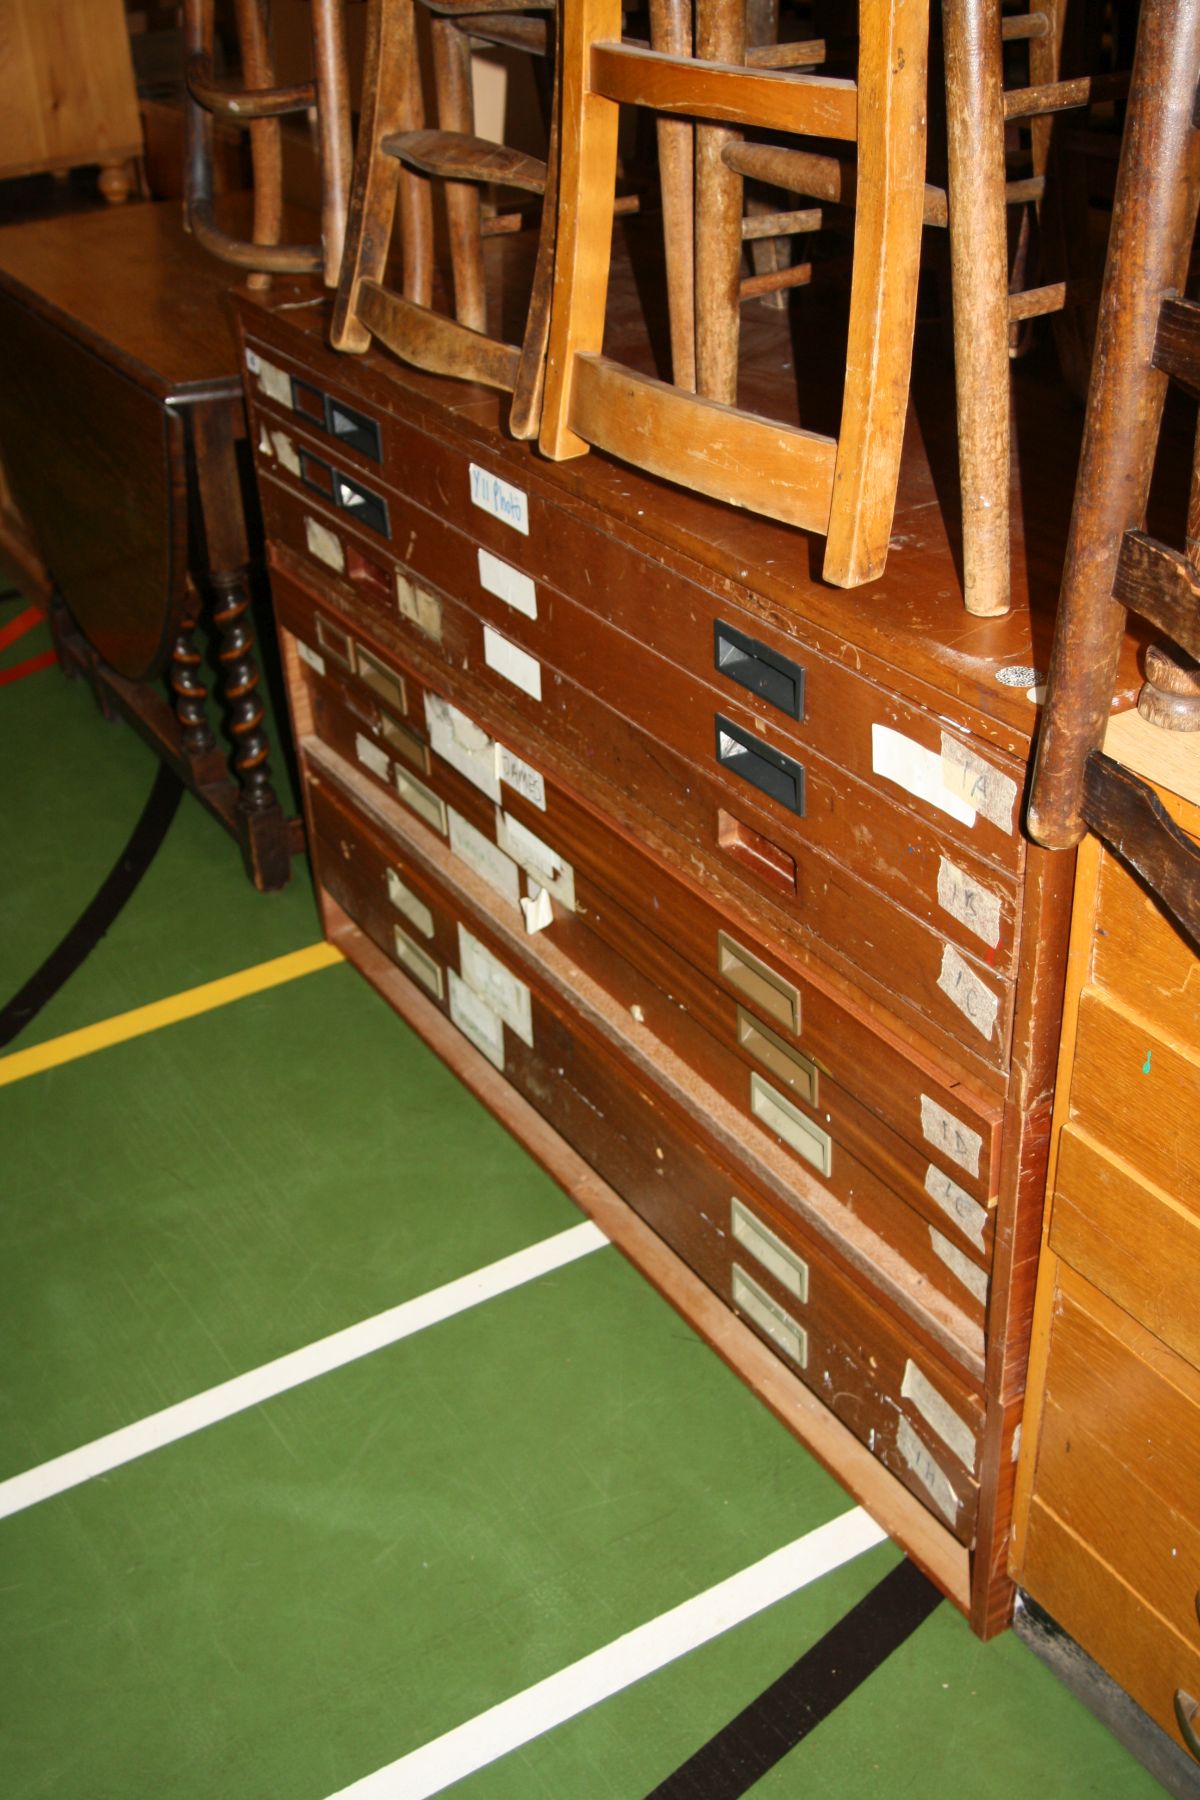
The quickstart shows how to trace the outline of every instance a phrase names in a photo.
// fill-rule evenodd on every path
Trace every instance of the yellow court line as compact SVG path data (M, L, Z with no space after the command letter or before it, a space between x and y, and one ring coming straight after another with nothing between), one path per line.
M344 961L343 953L332 944L321 942L185 991L0 1058L0 1087L87 1055Z

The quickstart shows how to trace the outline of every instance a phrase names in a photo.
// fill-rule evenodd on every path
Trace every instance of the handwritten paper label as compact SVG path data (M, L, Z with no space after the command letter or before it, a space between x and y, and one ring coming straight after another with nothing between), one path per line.
M872 725L872 769L908 792L948 814L964 825L974 826L977 811L959 794L946 788L943 778L943 760L936 752L929 750L895 730L876 723Z
M1013 816L1018 794L1017 784L1010 776L995 768L948 733L941 734L941 759L943 785L1008 835L1013 833Z
M462 1033L499 1071L504 1072L505 1063L502 1020L452 968L449 972L449 1009L451 1019Z
M908 1419L902 1414L897 1425L896 1442L899 1453L914 1476L946 1519L953 1525L958 1521L959 1499L948 1477L935 1460Z
M925 1139L948 1158L973 1176L978 1177L983 1140L981 1136L928 1096L921 1094L920 1099L922 1133Z
M430 744L434 751L490 799L498 803L500 795L496 741L451 703L432 693L425 693L424 706Z
M1001 906L999 897L944 856L940 860L937 888L938 900L941 907L989 946L995 948L1000 940Z
M398 925L393 930L393 942L395 958L410 974L440 1000L443 996L443 972L440 965L420 946L415 943Z
M987 1209L981 1205L947 1175L931 1163L927 1166L924 1185L926 1192L972 1243L982 1250L988 1215Z
M397 572L395 579L397 604L400 614L431 640L440 643L442 638L442 613L440 601L402 573Z
M512 788L539 811L546 811L546 798L544 777L512 751L501 744L499 748L501 781Z
M976 1440L971 1427L960 1417L917 1365L910 1358L906 1363L901 1389L902 1396L908 1400L948 1447L967 1470L974 1472L976 1460Z
M550 926L554 919L553 905L550 893L544 887L536 886L530 895L521 897L520 904L527 934L532 935Z
M299 456L293 441L287 433L280 430L272 430L270 435L279 462L291 474L299 478L301 472Z
M530 990L460 923L458 927L459 962L462 978L487 1005L529 1046L533 1046L533 1034Z
M291 410L293 403L291 378L284 370L249 349L246 355L247 367L254 376L259 390L268 398Z
M986 1040L992 1040L1000 999L975 972L952 945L946 944L943 950L942 965L937 985Z
M342 545L336 534L310 515L305 515L305 528L306 545L311 555L339 573L344 572L345 558Z
M325 661L319 652L312 648L300 639L296 639L295 644L298 657L320 675L324 675L326 671Z
M514 911L519 910L520 890L520 872L517 864L452 808L449 813L449 838L452 851L510 904Z
M522 866L532 878L571 911L575 911L574 872L571 864L519 821L506 813L497 811L497 843Z
M954 1244L934 1227L929 1226L931 1244L935 1254L969 1291L981 1306L986 1305L988 1286L988 1273L974 1263L961 1248Z
M473 504L523 535L529 535L528 502L527 495L521 490L471 462L469 469L471 499Z
M481 546L477 551L480 583L483 588L532 620L538 617L535 584L529 576L511 566Z

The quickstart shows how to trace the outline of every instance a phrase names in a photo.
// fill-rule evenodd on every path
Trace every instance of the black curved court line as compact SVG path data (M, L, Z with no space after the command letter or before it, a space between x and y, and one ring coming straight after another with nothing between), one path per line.
M84 962L115 921L150 866L162 844L179 805L184 786L174 771L161 764L141 815L116 864L82 914L39 969L0 1012L0 1049L12 1042Z
M899 1564L791 1667L652 1792L646 1800L739 1800L864 1682L938 1606L943 1596L908 1559Z

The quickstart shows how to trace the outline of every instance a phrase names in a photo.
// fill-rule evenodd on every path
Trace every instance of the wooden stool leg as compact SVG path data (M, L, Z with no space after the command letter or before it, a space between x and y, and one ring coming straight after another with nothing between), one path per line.
M1000 0L943 0L948 156L948 191L956 392L962 508L965 605L969 612L988 616L1006 613L1010 605L1009 539L1010 399L1007 244Z
M444 184L454 290L455 317L461 325L483 333L487 328L480 222L480 189L475 183L447 180ZM474 136L470 41L451 19L433 18L432 37L439 129Z
M384 135L421 128L424 116L411 0L379 0L368 9L360 124L360 151L356 159L343 264L330 334L334 349L362 353L370 346L371 334L358 318L359 292L362 282L383 280L396 204L399 196L404 254L404 295L418 305L429 306L432 296L433 254L432 204L428 181L401 166L377 148Z
M1054 698L1043 719L1029 819L1030 832L1049 848L1070 848L1083 837L1082 789L1085 760L1102 742L1110 710L1125 619L1125 609L1111 599L1123 533L1140 526L1146 505L1167 378L1151 366L1163 294L1184 288L1200 195L1200 135L1192 122L1200 44L1200 4L1179 5L1178 0L1144 0L1113 213L1108 259L1050 677Z
M740 311L740 280L742 241L743 179L723 161L723 150L740 134L723 126L704 125L696 127L696 387L700 395L731 405L737 404L737 371ZM696 56L702 60L737 65L745 61L746 30L743 0L696 0Z
M694 129L688 120L661 117L656 121L668 298L673 385L690 392L696 391L694 212ZM650 38L652 49L670 54L691 55L691 0L650 0Z
M280 242L282 222L282 142L280 122L277 118L260 119L250 126L254 195L253 242L271 246ZM273 72L265 0L235 0L235 12L242 57L244 86L249 90L264 89L273 85ZM269 289L271 276L260 271L247 275L247 288Z
M349 81L341 0L311 0L322 192L322 240L324 251L324 278L327 286L336 287L343 254L352 162Z

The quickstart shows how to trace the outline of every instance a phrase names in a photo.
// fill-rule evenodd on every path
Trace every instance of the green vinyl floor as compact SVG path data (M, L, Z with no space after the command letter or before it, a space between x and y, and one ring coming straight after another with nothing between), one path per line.
M148 873L106 937L0 1060L0 1792L15 1800L324 1800L398 1764L371 1796L419 1794L401 1760L852 1510L850 1499L611 1247L600 1247L157 1446L41 1493L36 1483L54 1460L128 1428L580 1227L568 1199L345 964L326 967L125 1041L27 1073L22 1051L317 943L320 933L303 863L284 895L254 895L231 840L186 796ZM1045 1800L1150 1800L1160 1788L1011 1634L984 1647L944 1602L888 1660L752 1789L766 1800L980 1800L1029 1792ZM0 1007L47 958L111 869L143 807L157 767L147 749L51 667L2 681L46 646L41 626L0 651ZM900 1559L884 1542L479 1766L443 1790L476 1800L642 1800L835 1625ZM0 631L24 606L0 600Z

